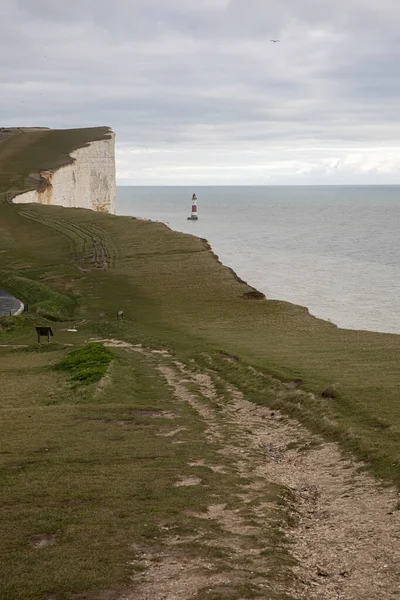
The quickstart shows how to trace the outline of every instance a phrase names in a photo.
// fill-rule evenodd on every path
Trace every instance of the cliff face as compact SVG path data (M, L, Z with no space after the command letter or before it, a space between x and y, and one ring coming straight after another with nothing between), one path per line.
M38 175L36 189L14 196L13 203L36 203L60 205L66 207L80 207L98 211L114 213L115 209L116 188L115 165L115 135L110 130L106 139L91 141L84 146L69 153L70 163L51 169L39 170Z

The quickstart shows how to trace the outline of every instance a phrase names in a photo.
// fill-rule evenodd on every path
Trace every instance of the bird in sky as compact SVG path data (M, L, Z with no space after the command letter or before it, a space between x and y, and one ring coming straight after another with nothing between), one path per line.
M274 43L278 43L281 41L279 40L273 39L269 40Z

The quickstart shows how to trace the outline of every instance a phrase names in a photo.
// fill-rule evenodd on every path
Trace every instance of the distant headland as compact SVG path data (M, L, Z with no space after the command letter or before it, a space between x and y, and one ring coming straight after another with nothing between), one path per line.
M37 203L70 207L86 208L101 212L115 213L116 184L115 169L115 133L108 127L101 127L60 130L34 127L30 128L17 128L0 128L0 170L2 174L0 181L0 202L29 203Z

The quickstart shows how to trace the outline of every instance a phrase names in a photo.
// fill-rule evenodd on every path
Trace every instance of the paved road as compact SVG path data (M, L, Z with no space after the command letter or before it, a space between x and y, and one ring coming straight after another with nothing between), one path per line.
M10 315L10 310L14 314L21 306L21 302L15 298L10 294L4 290L0 289L0 316Z

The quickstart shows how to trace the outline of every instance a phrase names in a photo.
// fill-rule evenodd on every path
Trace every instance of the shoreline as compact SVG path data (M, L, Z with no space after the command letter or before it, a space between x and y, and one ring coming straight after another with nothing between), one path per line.
M131 217L132 219L139 220L152 223L156 223L165 226L170 232L178 233L195 237L203 242L205 250L209 252L216 261L219 264L230 271L235 280L249 288L251 293L256 294L252 297L255 299L264 300L268 299L265 294L244 280L238 275L234 269L222 262L219 257L214 251L210 242L205 238L192 234L176 230L171 227L168 223L161 221L153 221L153 220L140 217ZM308 311L307 307L302 307L304 308ZM124 216L122 215L115 215L118 216Z
M269 297L307 307L312 315L335 323L339 328L400 335L400 318L397 308L398 301L394 282L400 278L400 257L395 241L400 208L398 196L389 185L378 193L369 187L362 191L353 190L351 185L346 193L326 186L301 190L299 186L280 186L273 189L269 186L210 186L198 190L199 204L199 219L196 225L185 219L190 212L190 200L192 189L187 186L117 186L117 213L168 222L174 230L195 234L208 239L224 264L229 265L247 282ZM374 236L368 236L369 225L374 227Z
M231 267L223 262L213 249L211 242L207 239L193 233L189 233L172 228L168 222L160 221L144 217L139 217L128 215L117 214L114 216L125 216L137 220L155 224L162 225L170 231L181 234L195 237L201 240L205 246L205 249L209 251L214 259L221 265L230 271L234 278L240 283L244 284L253 292L257 294L257 299L261 299L291 304L302 309L316 319L323 321L336 328L346 331L350 331L365 332L369 333L399 336L400 332L387 331L350 327L342 327L330 319L315 314L306 306L287 299L269 297L263 292L240 277L236 271Z

